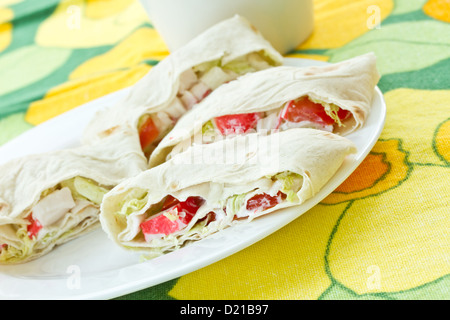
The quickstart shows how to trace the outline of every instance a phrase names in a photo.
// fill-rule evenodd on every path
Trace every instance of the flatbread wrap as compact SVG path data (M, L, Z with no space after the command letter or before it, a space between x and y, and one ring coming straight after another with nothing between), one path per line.
M99 145L91 145L27 156L0 165L0 264L14 264L27 262L42 256L57 246L99 227L99 208L104 194L122 181L147 169L147 159L143 156L132 132L125 130L109 136Z
M355 145L347 138L320 130L299 128L266 135L254 133L203 145L196 145L166 162L120 184L106 195L102 204L100 218L103 229L116 244L130 250L139 250L149 257L153 257L173 251L191 242L203 239L209 235L236 224L247 223L260 216L268 214L280 209L299 205L314 196L329 180L336 172L346 158L357 150Z
M246 75L233 82L223 85L214 92L209 97L183 116L152 153L149 160L150 168L170 159L174 155L183 151L193 144L208 143L233 135L265 131L265 132L280 131L300 127L319 129L346 136L363 126L370 111L376 85L380 78L376 65L376 57L372 52L340 63L314 67L301 67L281 66Z
M244 74L261 70L282 64L283 58L261 34L243 17L237 15L213 26L199 35L184 46L175 51L156 65L139 81L132 87L126 98L111 107L99 112L87 127L83 136L83 143L90 143L108 134L110 130L125 123L132 125L138 131L143 152L149 156L158 143L172 128L179 118L223 83L231 81Z

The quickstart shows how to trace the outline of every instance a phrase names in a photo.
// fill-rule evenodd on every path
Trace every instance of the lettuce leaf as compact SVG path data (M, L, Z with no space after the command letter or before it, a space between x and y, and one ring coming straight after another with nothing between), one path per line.
M312 102L320 104L323 106L325 111L328 116L332 118L339 127L345 126L341 121L338 115L338 111L340 110L340 107L336 105L323 102L316 99L309 98Z
M230 62L223 66L223 69L229 70L234 72L238 74L243 74L257 71L248 61L248 60L244 58L242 59L237 59Z
M303 182L303 178L299 175L298 174L287 171L279 174L275 176L275 180L276 178L282 185L280 191L287 195L287 201L292 202L298 202L299 200L297 193L300 189L302 186Z
M73 183L76 192L88 200L98 205L101 204L102 200L104 196L109 190L99 186L95 183L88 179L80 177L75 177Z
M215 133L215 129L214 125L211 120L210 120L203 125L202 130L202 134L205 135L214 135Z
M75 177L75 178L68 180L62 182L61 184L62 188L67 187L71 190L72 196L74 199L83 200L88 200L95 204L100 205L104 196L109 190L105 188L101 187L96 183L89 179L81 177Z
M12 246L7 246L6 248L0 249L0 261L10 263L15 262L19 262L25 259L32 254L34 247L36 243L36 238L30 239L28 236L27 225L22 225L16 232L17 237L22 240L22 245L19 249Z
M338 111L341 109L339 107L333 104L328 104L324 107L327 115L333 119L338 125L340 127L344 126L341 121L338 115Z
M234 216L238 213L245 203L245 198L247 194L245 193L243 194L235 195L227 199L226 208L226 210L227 216Z
M286 200L293 203L298 202L299 200L297 193L302 186L303 182L303 178L298 174L287 171L278 174L273 177L267 177L272 178L280 182L281 186L280 191L287 195ZM227 215L232 217L239 213L239 212L245 204L246 200L246 196L250 193L242 193L244 194L235 195L227 199L226 206L226 211Z
M147 201L147 197L148 193L144 190L137 188L133 188L135 189L130 190L125 197L121 202L119 206L121 208L120 209L117 213L121 215L129 215L132 213L140 210L146 205Z
M212 60L214 61L209 61L205 62L193 67L193 71L195 72L204 73L216 66L220 66L220 60Z

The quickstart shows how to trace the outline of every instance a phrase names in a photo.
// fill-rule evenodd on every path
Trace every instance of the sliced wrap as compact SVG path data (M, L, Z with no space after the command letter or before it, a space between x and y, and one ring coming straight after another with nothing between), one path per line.
M243 17L237 15L232 18L228 19L213 26L170 55L155 66L139 81L132 87L127 97L111 107L98 113L87 127L83 139L84 143L90 143L108 134L110 130L125 123L132 125L140 134L140 140L144 153L148 156L181 116L223 83L228 82L246 73L257 71L282 64L283 58L260 33Z
M115 186L127 178L134 176L146 169L148 161L142 154L133 132L124 130L108 136L101 145L79 147L28 156L0 165L0 264L21 263L35 259L49 252L56 246L64 243L100 226L99 219L99 207L104 195Z
M315 195L329 180L342 164L345 158L356 151L354 144L345 137L318 130L298 128L268 135L248 134L206 145L196 145L166 162L120 184L106 195L102 204L100 218L103 228L113 241L125 248L132 250L141 250L151 256L158 255L178 249L190 241L200 240L211 234L238 223L246 223L260 216L279 209L298 205Z
M303 68L286 66L272 68L243 76L237 80L223 85L180 119L173 129L159 144L150 157L149 161L151 168L162 163L174 155L183 151L193 144L214 142L225 137L243 133L280 131L298 127L314 128L344 135L348 134L363 126L369 113L376 86L380 78L376 65L376 56L370 53L342 62L324 66Z

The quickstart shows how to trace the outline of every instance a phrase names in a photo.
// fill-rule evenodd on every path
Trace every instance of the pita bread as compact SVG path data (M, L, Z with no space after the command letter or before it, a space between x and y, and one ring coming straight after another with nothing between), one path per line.
M251 55L257 55L260 59L264 60L262 64L248 70L244 70L244 72L256 71L262 68L282 65L283 58L260 33L243 17L237 15L211 27L182 47L172 53L154 67L139 81L133 86L125 99L110 107L98 112L87 127L83 135L83 143L87 144L98 141L113 128L127 124L137 129L143 116L160 115L158 122L163 122L160 138L167 132L166 127L171 125L171 121L175 122L186 110L180 109L178 102L184 97L180 97L185 85L182 80L183 75L188 74L200 66L210 64L224 68L229 64ZM177 106L176 112L169 112L170 107ZM227 69L228 74L238 75Z
M74 193L69 193L70 201L75 200L68 210L61 212L61 217L50 217L55 212L45 212L39 217L48 221L49 225L43 227L36 237L29 235L29 229L33 218L33 212L41 201L52 195L56 196L55 191L64 189L64 183L76 178L83 183L88 182L88 188L91 184L97 186L106 192L127 178L134 176L146 169L147 160L142 154L134 132L129 129L116 132L105 138L102 144L85 146L39 154L32 155L8 162L0 166L0 264L21 263L35 259L49 252L57 245L64 243L100 226L98 217L99 213L99 204L82 197L76 198Z
M206 99L182 117L171 131L164 138L150 156L149 163L151 168L162 163L175 154L183 151L194 143L202 143L202 126L216 117L239 114L258 113L278 113L274 114L277 119L286 104L294 100L306 97L323 105L335 105L342 109L350 111L352 116L345 122L343 127L334 126L334 132L343 135L349 134L363 126L370 110L375 88L380 76L376 68L376 58L374 54L370 53L342 62L325 66L303 68L286 66L277 67L245 75L237 80L221 86ZM268 132L276 128L265 128Z
M350 140L334 134L314 129L293 129L269 135L249 134L205 145L196 145L166 162L120 184L106 195L102 204L100 219L104 230L115 243L127 249L141 250L151 255L173 251L181 247L187 242L202 239L211 234L238 223L246 223L259 216L284 208L299 205L314 196L329 180L336 172L347 156L355 152L356 148ZM141 230L141 224L149 218L149 211L161 216L161 205L169 195L180 201L184 201L192 196L201 197L205 201L185 228L168 235L147 242ZM243 199L256 194L266 194L277 195L280 190L279 174L295 175L301 181L288 197L289 201L283 201L274 207L258 212L253 212L236 220L228 205L229 201L243 195ZM214 212L217 218L205 225L209 212Z

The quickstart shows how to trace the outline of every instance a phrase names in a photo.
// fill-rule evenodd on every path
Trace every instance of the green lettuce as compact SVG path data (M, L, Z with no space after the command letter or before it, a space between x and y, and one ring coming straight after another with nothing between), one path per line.
M79 194L87 199L92 202L98 205L102 202L104 196L109 190L105 188L99 186L92 181L81 177L76 177L74 180L74 185L76 190Z
M52 187L54 188L50 188L45 190L41 193L41 199L49 195L57 190L57 187Z
M276 179L281 182L282 186L280 190L282 192L287 195L287 201L292 202L298 202L299 200L297 193L300 189L302 186L303 182L303 178L299 175L298 174L287 171L279 174L275 176L275 180Z
M88 200L95 204L100 205L104 196L108 191L107 189L99 186L94 182L88 179L80 177L75 177L75 178L64 181L60 184L60 188L68 187L71 191L73 199ZM22 245L19 249L12 246L9 246L0 250L0 261L11 262L20 261L31 255L37 242L36 238L29 239L27 228L27 225L22 225L17 229L16 234L19 239L21 239ZM42 244L53 242L58 232L54 231L46 234L38 241ZM42 198L54 192L59 186L47 189L41 195ZM59 239L63 239L69 236L74 230L69 230L57 238Z
M139 131L143 128L142 127L146 121L147 121L150 116L151 115L145 114L143 115L139 118L137 127Z
M144 190L138 188L134 188L129 191L125 197L120 203L119 205L120 209L117 213L121 215L129 215L132 213L140 210L146 205L147 201L147 197L148 193Z
M338 115L339 109L341 108L336 105L323 102L316 99L309 98L312 102L320 104L324 107L324 109L327 115L333 119L338 125L340 127L344 126L341 121Z
M36 243L36 238L30 239L27 230L27 225L23 225L17 230L16 234L18 238L22 240L22 245L19 249L12 246L9 246L0 250L0 261L12 263L13 262L19 262L25 259L32 254L34 247Z
M230 62L223 66L223 68L234 72L241 75L246 73L253 72L263 69L269 68L272 64L273 65L277 64L264 52L257 53L252 53L240 58L234 60Z
M286 195L286 200L294 203L299 201L297 193L302 186L303 182L303 177L297 174L288 171L280 173L273 177L277 181L281 182L281 186L280 191ZM226 206L226 213L231 216L235 216L245 204L245 199L248 193L242 193L244 194L235 195L227 199Z
M229 70L234 72L238 74L243 74L256 71L256 69L252 66L250 64L246 59L238 59L230 62L223 66L223 69Z
M227 199L226 207L226 211L227 215L231 216L235 216L243 206L245 203L245 198L247 194L245 193L243 194L235 195Z
M328 103L324 108L327 115L333 119L338 125L339 127L344 126L341 121L338 115L338 111L341 109L339 107L333 104L329 105Z
M72 197L77 200L88 200L95 204L99 205L101 203L104 196L109 190L105 188L101 187L96 183L91 180L81 177L75 177L75 178L61 182L61 186L62 188L66 187L70 189L72 194Z
M203 125L202 130L202 134L205 135L214 135L215 133L215 129L214 125L211 120L210 120Z
M220 68L220 60L213 60L215 61L211 61L205 62L193 67L193 70L194 72L205 73L211 69L216 66L219 66Z
M73 181L73 185L77 193L88 200L98 205L101 204L102 200L104 196L109 190L99 186L91 180L80 177L76 177Z
M38 241L36 237L30 238L28 234L27 225L20 225L16 232L17 237L20 239L22 244L20 248L18 248L11 246L7 246L6 248L0 249L0 261L3 262L10 263L19 262L24 260L32 254ZM71 236L75 230L72 229L65 232L57 237L58 231L49 232L39 239L39 246L45 246L57 240L62 240Z
M207 226L207 221L206 219L202 221L197 221L193 227L189 230L187 231L186 235L189 236L197 234L203 234L201 233L207 231L207 229L203 229Z

